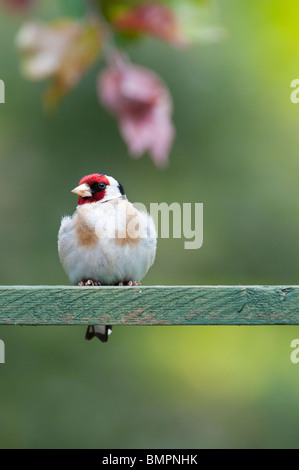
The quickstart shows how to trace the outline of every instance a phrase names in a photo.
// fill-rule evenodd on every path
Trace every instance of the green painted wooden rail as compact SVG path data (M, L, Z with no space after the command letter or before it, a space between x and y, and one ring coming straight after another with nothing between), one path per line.
M285 324L292 325L299 324L299 286L150 286L116 287L20 286L2 286L0 290L0 324L39 325L72 325L97 324L126 325L266 325Z

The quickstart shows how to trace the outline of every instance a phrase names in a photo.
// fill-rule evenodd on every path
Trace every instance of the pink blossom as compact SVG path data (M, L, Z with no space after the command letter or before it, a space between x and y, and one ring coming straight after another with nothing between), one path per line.
M168 156L175 132L171 121L172 103L169 92L158 76L148 69L126 63L122 60L117 60L114 64L109 66L100 74L98 82L98 92L100 100L104 106L114 114L118 119L120 131L132 155L137 157L142 155L145 151L149 151L154 162L159 166L165 165L168 160Z
M187 41L182 32L180 26L178 19L172 9L167 6L157 2L146 2L135 5L129 9L121 12L113 20L113 25L118 30L127 33L138 33L150 35L170 43L178 47L186 46Z
M99 31L97 25L88 22L71 20L62 20L58 22L47 24L40 22L27 22L23 24L16 37L16 46L22 54L22 71L29 80L40 81L47 79L51 79L50 84L46 92L44 100L46 107L55 107L66 93L76 86L84 74L93 64L97 59L100 52Z
M66 21L53 25L49 25L39 22L27 22L23 24L16 37L16 45L19 50L24 53L23 72L29 79L38 81L51 77L60 70L64 63L69 50L75 42L80 32L80 28L78 24L73 22Z
M35 2L37 0L0 0L0 4L4 6L8 10L12 12L20 13L24 13L26 11L30 9Z

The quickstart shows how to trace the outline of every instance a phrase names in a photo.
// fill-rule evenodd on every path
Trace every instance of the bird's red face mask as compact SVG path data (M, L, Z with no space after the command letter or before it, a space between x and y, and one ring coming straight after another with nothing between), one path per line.
M72 192L79 195L78 204L79 206L84 204L97 202L103 199L106 195L106 189L110 184L109 180L106 175L102 174L92 174L86 176L81 179L78 186L72 190Z

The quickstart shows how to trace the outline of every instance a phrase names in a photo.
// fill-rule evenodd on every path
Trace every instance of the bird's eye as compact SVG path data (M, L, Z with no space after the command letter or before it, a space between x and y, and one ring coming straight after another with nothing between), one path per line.
M99 183L97 182L90 185L90 187L92 192L95 193L99 191L101 191L105 189L107 185L106 183L102 182Z

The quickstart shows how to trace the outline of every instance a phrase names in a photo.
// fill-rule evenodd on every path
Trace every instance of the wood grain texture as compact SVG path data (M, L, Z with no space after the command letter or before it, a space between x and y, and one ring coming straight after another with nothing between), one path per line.
M0 286L0 324L39 325L73 325L96 324L127 325L266 325L285 324L292 325L299 324L299 286L164 286L98 287L38 286Z

